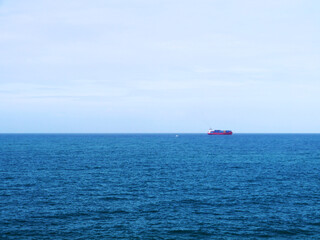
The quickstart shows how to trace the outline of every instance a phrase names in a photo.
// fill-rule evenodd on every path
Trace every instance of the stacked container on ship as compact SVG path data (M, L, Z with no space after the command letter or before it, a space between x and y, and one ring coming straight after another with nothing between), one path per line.
M209 135L231 135L234 133L230 130L215 130L209 129L208 134Z

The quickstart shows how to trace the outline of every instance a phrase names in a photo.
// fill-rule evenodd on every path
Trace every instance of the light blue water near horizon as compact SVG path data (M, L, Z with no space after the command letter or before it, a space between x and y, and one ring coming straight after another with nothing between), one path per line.
M320 134L235 134L231 136L209 136L204 134L165 134L0 134L0 238L7 239L192 239L252 239L263 238L294 239L320 238Z

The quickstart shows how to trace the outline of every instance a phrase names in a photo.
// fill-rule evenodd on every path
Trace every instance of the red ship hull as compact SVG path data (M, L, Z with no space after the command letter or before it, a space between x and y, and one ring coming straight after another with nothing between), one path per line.
M232 135L232 132L228 132L226 133L208 133L208 135Z

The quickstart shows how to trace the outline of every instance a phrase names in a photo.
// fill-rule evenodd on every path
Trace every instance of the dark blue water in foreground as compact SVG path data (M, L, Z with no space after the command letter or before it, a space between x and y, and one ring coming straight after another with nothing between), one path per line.
M5 239L152 239L219 239L296 238L300 239L320 238L320 135L250 134L236 134L232 136L208 136L204 134L182 134L176 139L175 134L115 135L0 135L0 238Z

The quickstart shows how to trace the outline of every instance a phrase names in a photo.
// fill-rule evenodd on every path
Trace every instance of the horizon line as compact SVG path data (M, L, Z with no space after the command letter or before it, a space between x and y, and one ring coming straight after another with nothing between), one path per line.
M207 134L207 132L127 132L78 132L15 132L2 132L0 135L3 134L76 134L98 134L146 134ZM320 132L233 132L233 134L320 134Z

